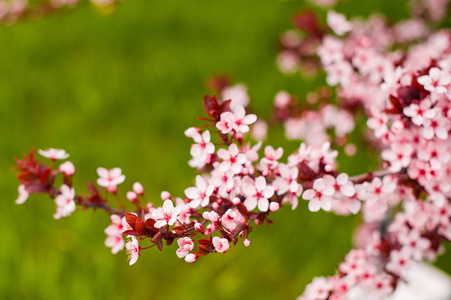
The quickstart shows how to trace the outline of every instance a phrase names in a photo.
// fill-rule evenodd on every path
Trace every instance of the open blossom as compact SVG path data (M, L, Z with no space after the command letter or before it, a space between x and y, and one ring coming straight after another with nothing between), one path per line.
M212 195L214 190L214 186L212 185L207 185L206 181L200 175L196 175L196 187L190 187L186 189L185 190L185 194L187 198L191 199L191 202L188 204L193 208L197 208L200 204L203 208L204 207L208 205L210 200L210 196Z
M193 250L194 246L194 242L189 237L185 237L177 240L177 241L179 248L176 252L176 253L179 258L183 258L187 256L189 252Z
M257 119L256 115L252 114L246 115L244 107L240 105L236 105L232 112L227 111L222 113L220 117L220 121L215 125L223 134L227 134L233 131L237 133L247 133L249 130L249 125L253 124Z
M276 177L276 178L273 183L274 185L278 187L277 194L280 195L285 194L288 190L292 193L296 193L299 189L301 186L298 184L297 179L299 171L297 167L290 168L286 165L284 164L280 164L279 167L280 177Z
M121 175L122 171L120 168L114 168L110 170L105 169L105 168L100 167L96 170L100 178L98 179L97 180L98 185L104 187L109 188L107 189L111 192L115 192L116 190L116 186L121 183L125 181L125 175Z
M181 211L181 206L177 205L174 209L173 202L169 199L168 199L164 201L163 206L158 208L152 212L151 218L155 219L156 221L155 225L153 225L157 228L161 228L167 224L172 226L177 220L177 218Z
M185 131L186 136L193 138L195 143L191 147L190 154L192 155L192 159L188 162L191 167L200 168L204 167L209 161L211 156L215 151L214 145L210 142L211 138L210 133L208 130L201 134L196 128L191 128Z
M133 236L131 236L131 240L128 241L126 245L127 251L126 251L128 255L128 260L130 260L129 264L131 265L135 263L136 263L137 260L140 253L141 248L137 239Z
M237 174L240 173L244 163L246 162L246 155L242 153L239 153L239 150L236 144L231 144L228 150L222 148L218 150L217 155L219 158L223 160L223 161L219 167L219 171L225 172L229 170L229 169L233 171L233 173Z
M69 154L66 153L65 150L61 149L58 149L50 148L46 150L45 151L40 149L39 150L38 152L43 156L52 160L63 159L65 159L69 157Z
M226 238L222 238L215 236L212 240L213 245L216 251L222 253L226 252L230 247L229 242Z
M416 125L420 126L424 123L426 119L430 119L434 117L436 113L436 111L435 110L431 108L432 104L430 100L426 99L424 99L418 104L413 103L409 106L403 109L404 114L412 118L412 122Z
M332 10L328 12L327 17L327 22L329 26L335 33L339 35L343 35L351 30L352 30L352 24L346 20L346 17L342 14L336 13L336 12Z
M417 82L424 86L424 89L432 92L434 91L438 93L443 94L447 92L448 90L447 86L451 83L451 77L448 71L443 71L438 68L434 67L429 70L429 74L418 77Z
M122 234L125 230L125 227L123 226L123 222L122 218L117 215L114 214L110 216L111 223L105 230L106 235L107 233L107 239L106 237L105 244L106 246L111 248L112 253L115 254L124 248L125 244L124 238L123 238Z
M264 212L268 210L269 206L269 201L268 199L274 195L274 187L267 185L265 178L262 176L257 177L251 184L246 184L243 189L244 194L246 195L246 199L244 204L249 211L253 210L258 204L259 210Z
M20 185L18 189L19 195L15 202L17 204L22 204L28 199L29 195L29 194L26 190L25 186L24 185Z
M332 185L328 185L323 178L319 178L314 181L313 185L313 189L309 189L305 190L302 196L304 200L309 200L309 204L308 206L310 211L315 212L320 210L320 208L326 211L330 210L332 206L331 197L334 193L334 189Z
M57 206L57 211L54 215L54 218L57 219L68 216L73 212L75 211L76 207L74 200L73 200L75 196L75 192L74 189L64 184L60 189L61 190L61 194L60 194L55 198L55 202Z

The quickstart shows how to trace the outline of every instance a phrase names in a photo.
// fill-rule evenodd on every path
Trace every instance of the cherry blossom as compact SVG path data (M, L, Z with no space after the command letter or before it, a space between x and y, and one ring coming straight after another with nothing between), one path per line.
M58 149L50 148L46 150L41 150L40 148L38 152L43 156L52 160L60 160L68 158L70 156L62 149Z
M216 236L211 240L216 251L222 253L226 252L230 247L229 242L226 238L220 238Z
M244 204L249 211L253 210L258 204L259 211L267 211L269 207L269 198L273 196L274 192L274 188L270 185L268 185L264 177L260 176L254 180L251 184L247 184L243 189L244 194L246 195L246 199Z
M164 201L163 206L158 208L152 212L151 218L152 218L157 221L156 222L154 226L157 228L160 228L166 225L172 225L177 221L177 217L178 217L181 211L181 206L176 206L174 209L173 202L169 199L168 199Z
M219 171L225 172L229 170L229 169L233 171L234 175L240 173L242 166L246 161L246 157L243 153L239 153L239 150L236 144L231 144L228 150L224 149L219 149L217 153L218 157L223 160L223 161L219 167Z
M200 175L196 175L196 187L192 187L188 188L185 191L185 195L192 201L188 204L193 208L197 208L200 204L203 208L204 207L208 205L210 200L210 196L212 195L214 190L214 186L210 185L207 185L206 181Z
M104 187L105 187L111 192L115 192L116 190L117 185L125 181L125 175L121 174L122 170L119 168L114 168L110 170L104 169L106 168L99 167L98 169L97 167L97 172L100 178L98 179L97 180L98 185Z
M22 204L28 199L29 195L29 194L26 190L26 189L25 185L21 184L18 188L19 196L16 200L15 203L18 204Z
M330 197L334 194L334 189L332 185L328 185L323 178L319 178L314 181L313 185L313 189L309 189L305 190L302 196L304 200L309 200L309 210L313 212L319 211L321 207L325 211L330 211L332 204Z
M105 241L105 245L108 247L112 248L111 250L113 254L115 254L123 249L125 245L125 242L122 235L125 229L123 225L123 221L122 218L117 215L112 215L110 216L111 224L105 230L106 235L107 233L107 237Z
M54 218L57 219L68 216L73 212L75 211L76 207L74 200L73 200L75 196L75 192L74 189L64 184L65 185L62 185L60 189L61 193L55 199L56 206L57 211L54 215Z
M418 77L417 82L424 86L424 89L432 92L436 92L442 94L446 93L448 90L447 86L451 83L451 77L449 73L442 70L434 67L429 70L429 75L425 75Z
M179 248L176 252L176 253L179 258L183 258L187 256L189 253L189 252L193 250L194 246L194 242L189 237L185 237L177 240L177 241Z
M335 33L339 35L343 35L348 32L352 29L352 24L347 21L345 16L341 14L337 13L332 10L330 10L327 15L327 22L330 27Z
M125 246L126 246L128 256L128 260L130 260L129 264L132 265L137 261L139 254L140 256L141 247L140 247L137 239L133 236L132 236L130 240L127 242Z
M75 172L75 168L72 162L68 161L66 161L60 165L58 170L62 173L67 176L72 176Z

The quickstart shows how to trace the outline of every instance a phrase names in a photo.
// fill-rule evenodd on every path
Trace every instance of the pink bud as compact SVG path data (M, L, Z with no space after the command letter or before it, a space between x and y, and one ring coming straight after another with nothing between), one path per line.
M328 164L327 166L326 164L324 168L326 172L330 172L334 169L333 168L332 166Z
M216 202L215 201L212 205L212 208L215 210L219 209L219 204Z
M212 222L216 222L218 221L220 217L219 216L216 212L212 211L209 214L209 220Z
M286 108L289 104L291 100L291 98L290 94L285 91L282 91L277 94L276 95L274 101L274 106L280 109Z
M205 220L210 221L209 218L209 212L204 212L203 211L202 216Z
M72 162L68 161L67 161L63 163L59 166L59 171L65 175L68 176L72 176L75 172L75 168Z
M169 192L165 191L161 192L161 196L160 194L162 200L164 201L171 198L171 194Z
M139 182L135 182L137 183L134 183L133 187L133 191L138 195L142 195L143 193L143 187Z
M240 198L236 197L232 199L232 203L235 205L239 205L241 202Z
M271 202L269 207L270 211L274 212L278 211L280 206L279 203L275 202Z
M129 201L133 202L137 200L138 200L137 195L135 192L130 191L128 192L127 192L126 196Z
M190 253L185 256L185 261L188 263L194 263L197 259L196 255L194 253Z
M108 186L107 188L108 192L112 193L116 193L117 189L117 185L113 185L115 186Z
M246 247L250 246L251 243L249 239L245 239L243 242L244 246Z
M196 223L195 226L195 230L198 232L202 233L204 232L203 225L200 223Z

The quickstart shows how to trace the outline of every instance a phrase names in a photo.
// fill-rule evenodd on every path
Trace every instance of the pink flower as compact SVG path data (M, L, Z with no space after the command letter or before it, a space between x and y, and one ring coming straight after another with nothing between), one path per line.
M190 135L193 139L196 144L192 144L190 152L193 158L189 162L190 167L200 168L204 167L206 163L208 163L211 155L215 152L215 146L210 142L211 138L210 133L208 130L201 134L197 131L193 131Z
M126 251L128 255L128 260L130 260L130 265L135 264L138 258L138 257L140 254L141 247L140 247L137 239L133 236L131 236L131 240L128 241L126 245L127 251Z
M402 234L404 233L399 234L398 238L399 242L403 245L402 249L406 251L411 253L412 258L418 261L423 258L425 252L430 246L430 242L428 239L421 237L419 232L414 229L407 234Z
M69 157L69 154L66 153L65 150L59 149L50 148L46 150L45 151L40 149L39 150L38 152L43 156L52 160L63 159L65 159Z
M163 206L158 208L152 212L151 218L157 221L156 222L154 226L157 228L161 228L167 224L172 226L177 220L177 218L181 211L181 206L177 205L174 209L173 202L169 199L164 201Z
M211 240L216 251L222 253L226 252L230 247L229 242L226 238L220 238L216 236Z
M309 210L313 212L319 211L321 207L325 212L330 210L332 206L331 197L334 193L334 189L332 185L327 185L325 180L323 178L319 178L314 181L313 185L313 189L305 190L302 196L304 200L309 200Z
M218 157L223 160L219 168L220 171L225 172L229 170L229 169L233 171L234 175L240 173L242 166L246 161L247 159L245 154L241 153L239 153L239 150L236 144L231 144L229 147L228 151L225 149L219 149L217 153Z
M20 185L18 188L19 195L18 199L16 199L15 203L18 204L22 204L28 199L29 195L29 194L26 190L25 185Z
M433 109L431 107L432 104L430 100L426 99L425 99L418 104L413 103L409 106L403 109L403 113L407 116L411 117L414 124L420 126L423 124L426 119L430 119L434 117L436 113L437 112Z
M63 173L66 176L72 176L75 172L75 168L72 162L68 161L67 161L63 163L59 166L59 172Z
M418 77L417 82L424 86L424 89L432 92L436 92L441 94L445 94L448 90L447 86L451 83L451 77L449 73L438 68L434 67L429 70L429 75L425 75Z
M390 272L396 275L400 276L404 276L407 271L408 267L414 262L411 258L409 250L407 249L402 248L399 252L399 250L393 250L390 255L390 259L386 265L386 269Z
M121 183L125 180L125 176L121 174L122 170L119 168L114 168L110 170L104 169L106 168L98 167L97 172L100 177L97 181L98 185L104 187L105 187L111 192L115 192L116 190L117 185Z
M197 258L195 254L193 253L189 253L189 254L185 256L185 261L188 263L193 263L195 262Z
M143 195L144 190L142 185L140 184L142 183L136 182L133 185L133 191L138 195Z
M189 252L193 250L194 246L194 242L189 237L185 237L177 240L177 241L179 248L176 252L176 253L179 258L183 258L187 256Z
M135 192L129 191L126 193L126 197L129 201L133 202L138 200L137 194Z
M327 22L329 26L336 34L341 36L348 32L352 30L352 24L346 20L346 17L342 14L336 13L336 12L332 10L328 12L327 17Z
M249 130L249 125L255 122L257 119L256 115L252 114L246 115L244 107L240 105L236 105L231 112L226 112L222 113L220 117L220 121L215 126L224 134L228 134L233 130L237 133L247 133Z
M54 215L54 218L57 219L68 216L73 212L75 211L76 207L75 203L73 200L75 196L75 194L74 189L64 184L60 189L61 193L55 198L55 202L57 206L57 211Z
M290 168L286 165L284 164L280 164L279 167L280 177L276 177L276 178L273 183L274 185L278 187L277 194L280 195L284 194L289 191L292 193L296 193L299 190L300 186L297 181L297 179L299 171L297 167Z
M105 230L106 235L107 233L107 237L105 241L105 245L108 247L112 248L111 250L113 254L115 254L124 248L125 244L122 234L125 230L125 229L122 223L122 218L117 215L112 214L110 218L111 222L111 223Z
M190 187L186 189L185 188L185 193L186 197L192 200L189 204L192 208L197 208L200 204L203 208L204 207L208 205L210 200L210 196L212 195L214 190L214 186L210 185L207 185L204 179L199 175L197 175L196 178L196 187Z
M271 186L267 186L266 179L262 176L258 176L252 184L248 184L243 187L243 191L246 196L246 200L245 200L244 204L249 211L253 210L257 205L260 211L266 212L269 207L269 202L268 198L272 197L274 194L274 188Z

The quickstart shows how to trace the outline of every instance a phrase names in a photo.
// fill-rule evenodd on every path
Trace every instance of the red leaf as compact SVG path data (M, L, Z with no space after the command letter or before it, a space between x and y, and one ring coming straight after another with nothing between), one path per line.
M145 235L145 224L143 220L139 218L136 218L135 223L135 227L134 227L137 232L141 235Z
M51 172L51 170L52 169L48 168L46 169L41 173L40 177L40 181L42 185L47 185L49 184L49 180Z
M137 216L131 213L125 213L126 220L129 225L134 229L135 229L135 225L136 221L138 218Z
M29 183L31 184L26 185L26 190L29 194L33 194L46 193L48 192L48 188L36 182Z

